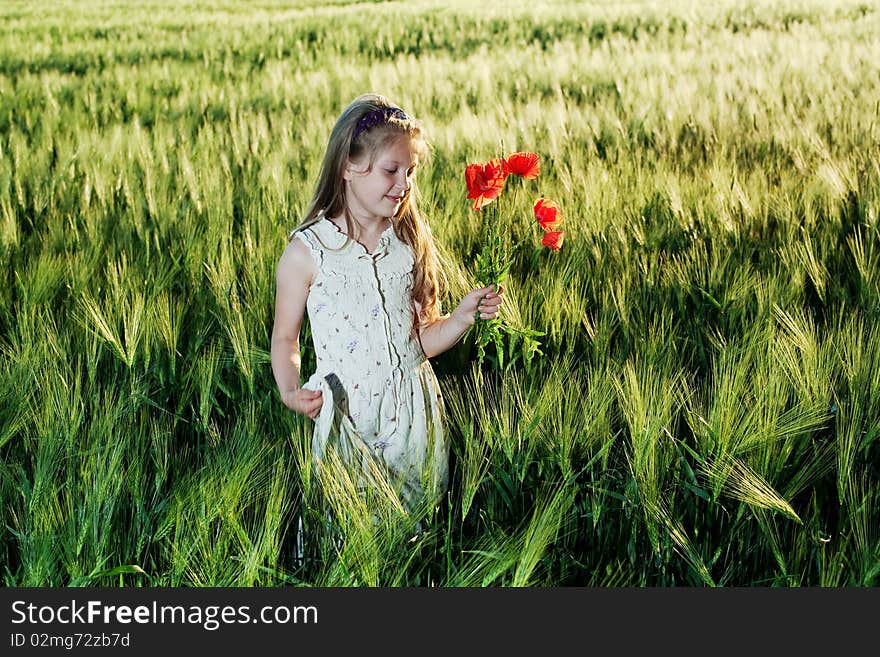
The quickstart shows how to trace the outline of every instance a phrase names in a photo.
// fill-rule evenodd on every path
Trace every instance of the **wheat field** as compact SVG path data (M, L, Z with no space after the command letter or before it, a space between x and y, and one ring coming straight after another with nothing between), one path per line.
M877 586L880 578L880 8L869 2L802 0L744 3L519 1L482 5L470 2L189 2L71 1L48 4L10 1L0 5L0 561L4 586ZM543 170L534 191L557 200L565 215L567 241L557 254L534 244L516 252L503 309L509 323L541 332L541 352L530 359L513 337L503 359L476 365L473 335L433 362L443 390L453 454L450 492L420 519L424 531L411 541L393 496L358 497L340 476L328 479L309 465L310 420L288 412L280 402L269 362L276 260L307 206L329 130L345 104L367 90L384 93L422 121L433 151L418 175L422 206L447 263L446 311L472 286L480 217L465 197L464 166L515 150L538 152ZM529 238L529 216L499 215L507 230ZM315 363L306 331L303 373Z

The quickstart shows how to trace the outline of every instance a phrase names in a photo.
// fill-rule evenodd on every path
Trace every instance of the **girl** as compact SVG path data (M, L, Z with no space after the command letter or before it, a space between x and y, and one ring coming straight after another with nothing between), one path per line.
M411 511L423 500L444 493L448 484L448 445L444 436L440 388L428 359L449 350L474 323L477 312L483 321L497 317L504 288L478 288L467 294L451 314L440 315L441 275L430 229L417 208L414 172L428 149L419 123L383 96L368 93L355 99L342 113L331 132L314 194L302 224L293 231L277 266L275 315L271 346L272 370L284 405L315 420L312 453L318 464L332 444L347 465L363 475L377 463L400 494L406 510ZM317 369L301 386L299 333L305 311L309 316Z

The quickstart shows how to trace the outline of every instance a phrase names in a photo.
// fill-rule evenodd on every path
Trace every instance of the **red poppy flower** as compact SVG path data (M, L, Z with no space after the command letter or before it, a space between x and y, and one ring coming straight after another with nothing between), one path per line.
M467 198L474 199L473 209L479 210L496 198L501 194L507 175L503 161L499 157L484 164L471 164L466 167L465 175L468 192Z
M539 158L537 154L532 152L517 152L512 154L505 160L504 165L505 173L517 175L521 176L526 179L534 179L538 177L540 170Z
M539 198L534 205L534 215L545 232L551 231L559 227L562 222L562 214L559 210L557 205L554 201L543 198Z
M564 231L553 231L545 233L541 241L542 245L554 251L559 251L563 243L564 235Z

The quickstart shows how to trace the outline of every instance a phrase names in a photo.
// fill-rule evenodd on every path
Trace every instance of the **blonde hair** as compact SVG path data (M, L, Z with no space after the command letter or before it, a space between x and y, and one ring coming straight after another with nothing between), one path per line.
M396 107L388 98L378 94L364 94L353 100L340 115L331 132L312 199L301 224L291 232L289 237L326 217L345 216L348 236L355 234L356 224L348 209L343 176L349 161L355 161L367 156L367 171L371 170L376 155L396 139L407 137L421 162L428 153L428 145L423 135L420 123L401 111L393 112ZM412 298L421 308L421 317L414 317L414 327L422 321L434 321L440 317L441 288L445 283L430 228L418 209L416 184L413 180L396 213L391 219L396 236L413 250L414 260ZM381 122L372 121L378 114L382 116ZM350 236L342 248L350 243Z

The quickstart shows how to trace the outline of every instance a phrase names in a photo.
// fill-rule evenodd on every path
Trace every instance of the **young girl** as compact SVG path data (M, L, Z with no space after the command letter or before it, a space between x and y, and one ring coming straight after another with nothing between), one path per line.
M474 323L477 312L484 321L497 317L504 289L478 288L467 294L451 314L440 315L441 275L430 229L417 207L414 172L428 149L419 123L383 96L368 93L355 99L340 115L331 133L312 201L301 225L293 231L277 266L275 316L271 347L272 370L284 405L315 420L312 454L318 463L332 444L349 467L362 472L378 464L398 491L406 509L412 512L422 499L444 493L448 484L448 445L444 436L441 393L429 359L450 349ZM299 330L306 310L309 318L316 358L316 371L301 385Z

